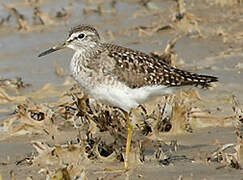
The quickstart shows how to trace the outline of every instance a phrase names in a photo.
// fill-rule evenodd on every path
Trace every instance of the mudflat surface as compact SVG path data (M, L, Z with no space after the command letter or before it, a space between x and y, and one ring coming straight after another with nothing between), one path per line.
M216 0L208 1L195 0L181 1L114 1L70 1L66 0L52 1L48 0L30 1L22 1L13 0L2 2L0 9L0 120L1 125L0 152L0 173L3 179L56 179L62 179L60 174L69 174L66 179L114 179L243 179L243 164L242 137L240 110L234 112L234 107L242 110L243 94L243 3L239 1ZM70 28L79 24L92 24L97 28L103 40L142 51L147 53L154 52L162 54L170 40L179 37L173 50L175 56L173 65L179 68L198 73L217 76L220 80L208 90L194 88L186 94L181 93L175 96L171 104L173 112L169 120L172 129L160 128L161 122L166 124L162 116L158 115L161 109L165 108L163 98L145 105L147 113L140 113L133 137L133 145L131 155L131 170L125 173L106 172L103 168L122 168L122 155L125 146L126 128L121 111L100 105L97 109L96 103L90 102L97 110L85 115L88 105L82 109L75 107L75 101L81 95L69 89L76 84L69 75L69 62L74 51L66 49L41 58L37 57L39 53L66 39ZM144 133L144 124L151 129L148 133ZM76 116L82 120L77 128ZM157 117L150 120L150 116ZM122 138L115 133L122 134ZM114 157L109 156L113 152ZM20 76L21 80L15 78Z

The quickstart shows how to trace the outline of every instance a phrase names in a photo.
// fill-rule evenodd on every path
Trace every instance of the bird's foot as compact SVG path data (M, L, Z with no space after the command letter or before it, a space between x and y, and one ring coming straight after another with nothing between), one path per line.
M105 168L102 170L96 171L95 174L99 174L114 173L125 173L129 171L128 167L127 169L125 168L118 169L112 168Z
M96 171L97 174L101 174L112 173L125 173L129 171L128 164L128 162L124 162L124 164L123 168L107 168L107 167L102 170L98 171Z

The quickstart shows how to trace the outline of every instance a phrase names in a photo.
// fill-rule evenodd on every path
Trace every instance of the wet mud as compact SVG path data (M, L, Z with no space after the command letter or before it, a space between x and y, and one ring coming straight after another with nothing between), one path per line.
M243 175L243 82L242 78L243 62L243 1L222 0L202 1L183 0L169 1L121 1L103 0L71 1L63 0L59 1L39 0L17 1L3 1L0 8L0 48L0 179L28 179L75 180L100 179L181 179L242 179ZM89 97L86 97L70 75L69 64L73 52L69 50L59 51L41 59L37 57L39 53L57 43L64 41L70 28L79 24L92 24L98 29L102 37L103 41L110 42L143 51L173 66L186 70L218 77L219 81L207 89L192 87L184 89L173 95L161 97L151 102L141 105L130 115L133 120L134 128L130 158L130 169L126 172L111 172L107 169L121 169L123 165L127 131L127 124L123 113L120 109L102 104Z

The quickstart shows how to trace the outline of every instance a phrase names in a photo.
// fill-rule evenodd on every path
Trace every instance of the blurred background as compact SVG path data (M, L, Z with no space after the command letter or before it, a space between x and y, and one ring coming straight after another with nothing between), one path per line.
M69 30L74 26L81 24L90 24L97 28L103 41L117 44L146 52L161 55L167 47L168 43L177 38L170 52L173 56L172 65L182 69L199 73L217 76L220 81L210 90L198 90L202 98L207 100L204 104L204 108L209 111L221 116L229 116L233 115L232 106L232 95L242 104L243 98L243 2L239 0L119 0L13 0L1 0L0 7L0 110L0 122L4 121L15 111L16 105L23 103L28 99L38 102L54 102L75 83L69 75L69 63L74 51L67 49L59 51L38 59L38 54L67 38ZM2 151L8 151L8 146ZM26 151L23 146L22 152Z

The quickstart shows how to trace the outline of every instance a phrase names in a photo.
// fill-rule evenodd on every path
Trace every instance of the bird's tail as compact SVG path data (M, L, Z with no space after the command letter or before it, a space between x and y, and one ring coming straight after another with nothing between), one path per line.
M175 67L174 72L178 74L182 77L184 77L181 80L181 84L179 85L183 86L188 85L201 86L202 88L206 88L210 87L212 82L217 82L218 80L218 78L213 76L205 75L201 75L194 73L186 71L185 71L178 69L177 70Z

